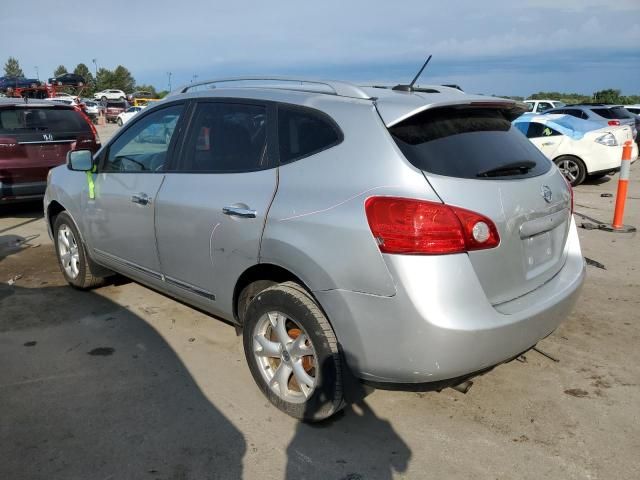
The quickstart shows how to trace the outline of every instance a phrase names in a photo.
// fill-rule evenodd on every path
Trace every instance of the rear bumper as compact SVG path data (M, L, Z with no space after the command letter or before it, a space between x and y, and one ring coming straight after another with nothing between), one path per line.
M573 221L566 249L567 259L561 271L539 288L517 299L495 306L489 303L466 254L428 257L392 255L386 257L389 268L397 283L397 294L391 298L343 290L313 292L329 316L350 367L356 376L372 382L413 384L440 381L463 376L504 362L526 350L551 333L570 312L578 297L586 272L575 225Z
M0 203L6 203L31 200L36 199L41 199L44 195L46 189L47 181L40 181L38 182L10 183L0 182Z

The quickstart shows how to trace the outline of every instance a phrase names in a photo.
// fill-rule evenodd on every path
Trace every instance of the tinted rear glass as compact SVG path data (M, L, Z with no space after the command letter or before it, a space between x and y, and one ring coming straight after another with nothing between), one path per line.
M616 107L612 108L595 108L591 110L595 113L606 119L622 119L633 118L629 114L624 108L620 107Z
M0 109L0 134L14 134L32 132L82 132L91 133L91 128L78 112L68 109L40 108L22 108Z
M341 133L331 120L323 114L311 110L286 107L278 107L278 114L279 151L281 163L288 163L307 156L314 154L338 144L342 139Z
M512 179L533 177L547 172L552 164L505 116L501 111L492 109L448 108L426 110L388 129L407 160L415 166L429 173L460 178L486 178L478 176L482 173L521 162L526 162L531 166L529 170L515 175L510 170L509 175L487 177Z

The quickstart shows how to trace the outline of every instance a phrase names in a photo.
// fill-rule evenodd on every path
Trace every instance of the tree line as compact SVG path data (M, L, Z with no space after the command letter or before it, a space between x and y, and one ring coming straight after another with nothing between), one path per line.
M126 67L119 65L112 70L102 67L97 70L95 76L85 63L79 63L73 70L69 70L63 65L59 65L53 72L53 77L67 73L73 73L82 76L85 80L85 86L82 92L82 96L90 96L94 93L107 89L117 89L122 90L126 93L130 93L136 90L147 91L161 98L167 94L167 91L157 91L153 85L137 84L134 77ZM17 59L13 57L9 57L4 66L4 72L5 76L14 77L25 77L24 73Z
M626 96L621 94L621 90L617 89L605 89L594 92L591 96L577 93L571 93L551 91L548 92L542 91L530 95L527 99L538 100L554 100L561 101L567 104L588 103L621 104L620 105L640 104L640 95L630 95ZM524 100L524 97L507 97L520 101Z

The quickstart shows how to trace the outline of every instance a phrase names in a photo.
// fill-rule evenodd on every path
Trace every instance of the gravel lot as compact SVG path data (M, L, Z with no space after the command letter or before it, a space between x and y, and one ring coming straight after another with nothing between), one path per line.
M587 282L576 310L558 330L538 346L559 360L558 364L531 350L524 359L506 364L477 379L467 396L450 389L437 393L374 392L330 422L314 426L300 424L271 407L254 384L244 360L241 342L231 326L124 279L90 292L75 291L64 284L41 216L41 204L2 207L0 214L0 418L0 479L305 479L472 478L590 479L637 478L640 471L640 271L638 235L579 229L585 256L604 265L605 269L589 266ZM610 222L615 198L602 198L601 193L615 193L617 175L576 188L576 212ZM634 165L625 222L640 227L640 165ZM118 127L99 127L104 142Z

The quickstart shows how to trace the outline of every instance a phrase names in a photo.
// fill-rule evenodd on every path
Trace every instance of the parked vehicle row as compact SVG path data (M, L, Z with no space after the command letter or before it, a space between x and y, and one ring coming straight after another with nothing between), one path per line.
M418 91L363 87L341 82L291 82L289 87L251 80L256 88L224 87L191 91L198 83L136 114L98 153L81 148L69 153L68 165L51 170L45 198L45 215L65 279L76 288L91 288L112 271L121 273L233 323L242 329L246 361L259 388L274 405L294 417L312 421L329 417L342 408L347 365L351 374L382 388L414 388L425 383L442 389L518 356L552 332L573 307L586 271L572 214L572 191L557 168L510 122L523 112L515 101L465 94L453 88L434 86Z

